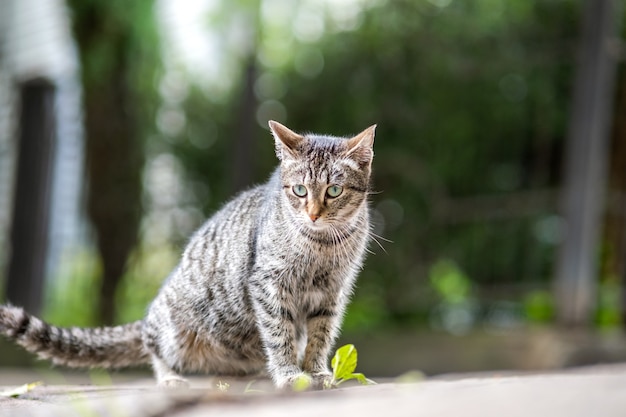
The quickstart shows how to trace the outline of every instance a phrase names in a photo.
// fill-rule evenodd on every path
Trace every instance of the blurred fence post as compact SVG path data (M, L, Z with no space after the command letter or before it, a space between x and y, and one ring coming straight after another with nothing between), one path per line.
M8 300L36 314L40 313L42 301L42 291L46 270L48 247L51 177L53 156L55 148L55 127L54 106L55 88L53 84L43 78L23 83L20 88L20 97L21 103L19 125L17 170L10 240L11 252L9 263L6 295Z
M257 156L256 146L257 138L254 134L257 127L257 115L258 101L255 91L255 83L259 74L257 63L257 56L261 34L260 10L261 4L260 0L256 0L249 3L241 12L247 21L245 36L245 44L244 49L246 56L244 63L241 97L236 117L237 124L234 146L232 169L232 192L238 192L250 186L253 182ZM262 126L266 126L265 120Z
M232 192L238 192L248 187L252 184L254 176L254 170L257 156L254 132L257 125L256 120L257 100L254 91L254 85L257 75L256 59L252 54L248 59L244 71L243 89L236 120L237 125L235 141L233 141L234 149L233 153L232 174Z
M561 207L566 226L565 238L560 249L555 286L558 318L562 325L588 325L594 311L597 288L597 272L598 246L605 200L609 136L613 105L615 77L618 56L617 37L621 9L616 0L587 0L584 7L582 34L565 153L565 173Z

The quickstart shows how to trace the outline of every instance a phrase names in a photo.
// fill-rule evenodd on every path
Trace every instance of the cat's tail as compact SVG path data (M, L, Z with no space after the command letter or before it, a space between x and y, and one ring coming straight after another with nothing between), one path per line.
M55 364L74 367L118 368L148 363L149 357L143 346L141 335L142 321L137 321L124 325L112 327L88 328L64 328L53 326L27 313L21 308L8 305L0 305L0 333L19 344L28 351L36 354L43 359L49 359Z

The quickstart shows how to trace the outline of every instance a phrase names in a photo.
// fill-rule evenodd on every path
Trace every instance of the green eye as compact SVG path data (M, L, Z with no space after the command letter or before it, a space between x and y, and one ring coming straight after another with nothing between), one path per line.
M332 186L328 187L326 192L329 197L334 198L338 197L342 193L343 189L341 186L337 185L330 185Z
M292 190L295 195L299 197L305 197L307 194L307 189L304 185L300 184L299 184L292 186Z

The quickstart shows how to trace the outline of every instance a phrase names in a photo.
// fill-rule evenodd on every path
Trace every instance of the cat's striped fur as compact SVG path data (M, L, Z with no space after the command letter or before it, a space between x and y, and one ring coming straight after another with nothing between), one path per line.
M299 135L278 123L270 121L280 165L267 183L241 193L210 218L191 238L178 265L165 282L143 320L122 326L91 329L72 328L64 329L51 326L13 306L0 306L0 331L30 351L59 364L73 366L119 367L150 362L159 384L173 386L186 384L180 374L187 372L245 375L267 371L277 386L287 386L303 374L312 378L314 384L321 385L330 375L327 364L329 352L338 333L344 311L356 276L363 263L370 227L367 200L373 154L374 125L351 139L317 135Z

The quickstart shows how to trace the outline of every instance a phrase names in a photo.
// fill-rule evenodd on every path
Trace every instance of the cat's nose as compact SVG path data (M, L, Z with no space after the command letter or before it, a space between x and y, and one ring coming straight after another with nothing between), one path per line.
M310 220L311 218L312 222L315 222L318 218L319 220L320 215L318 214L309 214Z

